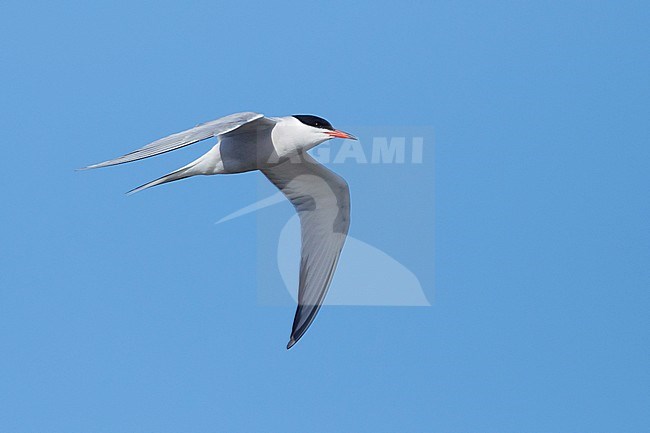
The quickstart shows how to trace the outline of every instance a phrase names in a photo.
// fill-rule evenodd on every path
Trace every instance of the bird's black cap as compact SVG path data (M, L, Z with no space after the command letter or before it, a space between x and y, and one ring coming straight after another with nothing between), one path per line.
M297 119L304 124L314 127L324 129L330 130L334 130L333 126L326 120L317 116L311 115L292 115Z

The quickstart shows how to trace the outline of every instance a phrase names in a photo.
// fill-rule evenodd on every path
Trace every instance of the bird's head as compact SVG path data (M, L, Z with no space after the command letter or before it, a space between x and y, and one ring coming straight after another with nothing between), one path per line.
M326 120L317 116L311 115L293 115L292 117L298 120L297 128L306 141L308 141L311 147L333 138L339 138L357 140L357 138L346 132L336 129Z

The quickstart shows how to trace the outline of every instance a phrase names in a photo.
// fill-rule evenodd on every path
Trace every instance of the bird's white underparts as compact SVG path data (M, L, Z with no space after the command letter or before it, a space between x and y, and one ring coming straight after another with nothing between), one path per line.
M301 257L298 288L298 302L288 348L292 347L304 334L313 321L323 302L331 282L350 225L350 202L349 189L345 180L319 163L305 152L310 149L332 138L355 139L351 134L335 129L327 120L311 115L297 115L282 117L269 117L253 112L244 112L230 115L160 139L120 157L86 167L88 169L105 167L135 161L178 149L209 138L217 137L218 141L209 151L194 161L179 169L130 191L134 193L158 185L198 175L230 174L259 170L279 189L294 206L300 219L301 229Z

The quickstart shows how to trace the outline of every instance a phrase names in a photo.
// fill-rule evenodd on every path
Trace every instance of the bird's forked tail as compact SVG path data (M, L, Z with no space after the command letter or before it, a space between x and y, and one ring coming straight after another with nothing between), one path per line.
M146 183L127 192L127 195L131 195L154 186L160 185L166 183L182 179L198 174L193 169L195 164L190 164L150 182Z

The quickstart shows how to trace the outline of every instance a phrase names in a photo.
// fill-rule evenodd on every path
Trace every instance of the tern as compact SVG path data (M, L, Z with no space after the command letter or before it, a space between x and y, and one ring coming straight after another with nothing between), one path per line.
M199 158L175 171L131 190L129 195L154 186L198 175L232 174L259 170L278 188L293 205L300 219L301 231L301 258L299 275L298 302L287 350L302 337L314 320L323 302L329 287L348 232L350 221L350 198L348 184L344 179L322 165L308 154L308 150L330 139L337 138L357 140L351 134L336 129L325 119L312 115L297 115L282 117L268 117L252 111L233 114L157 140L118 158L85 167L91 169L126 163L162 154L214 137L218 139L216 145Z

